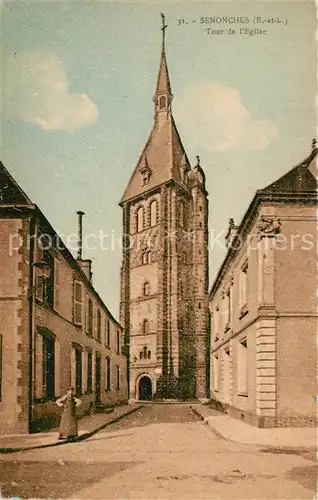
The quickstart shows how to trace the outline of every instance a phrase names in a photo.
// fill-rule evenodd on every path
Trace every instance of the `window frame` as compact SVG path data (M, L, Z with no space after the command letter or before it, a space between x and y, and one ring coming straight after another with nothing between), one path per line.
M157 225L158 223L158 203L155 199L150 202L149 210L150 212L150 227L153 227Z
M83 392L83 361L82 350L77 348L74 348L75 354L75 390L76 396L81 396Z
M59 312L60 310L60 275L61 277L60 268L60 261L56 258L54 256L54 288L53 303L53 307L54 311Z
M90 394L93 392L93 354L91 351L87 351L87 393Z
M106 356L105 361L105 390L106 392L110 392L111 390L111 358L108 356Z
M55 339L50 336L44 335L39 334L42 336L42 389L43 399L48 400L55 400ZM52 368L52 371L49 369Z
M238 339L237 348L237 396L248 397L248 355L248 341L247 337L242 337L244 338ZM241 380L243 376L243 381Z
M100 343L101 343L101 339L102 321L102 317L100 309L97 306L96 311L96 340Z
M120 369L119 365L116 365L116 389L117 391L120 390Z
M83 284L80 280L76 279L74 279L73 286L73 291L74 295L73 298L73 321L75 325L79 326L83 326L83 305L84 301ZM77 289L80 289L80 300L77 300L77 292L76 294ZM77 315L77 307L79 310L79 318Z
M149 329L150 325L148 320L146 317L144 320L143 318L142 329L142 333L146 335L149 334Z
M243 264L240 269L239 282L239 307L240 315L239 317L240 319L245 316L248 312L248 298L249 294L248 277L249 263L247 258Z
M143 206L139 206L136 212L136 232L142 232L144 229L144 208Z
M143 287L143 295L146 296L150 295L150 283L148 280L144 282Z
M108 317L106 317L105 327L106 329L106 334L105 339L106 347L110 348L111 344L111 342L110 321Z

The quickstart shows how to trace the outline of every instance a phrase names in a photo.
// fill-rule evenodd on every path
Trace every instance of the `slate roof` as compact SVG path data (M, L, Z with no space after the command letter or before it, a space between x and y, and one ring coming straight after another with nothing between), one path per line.
M32 204L31 200L28 197L21 188L16 182L8 171L0 160L0 205L6 204L11 205L17 205Z
M168 111L160 112L155 116L154 124L148 139L122 198L120 204L125 202L158 186L171 180L181 183L181 178L179 168L183 163L186 167L191 168L180 137L171 111L170 105ZM160 65L156 89L155 99L160 95L164 94L169 96L170 103L172 98L168 69L165 52L162 51ZM142 186L142 178L140 170L147 166L151 172L149 181L146 185Z
M267 193L299 193L312 192L317 190L317 180L311 171L310 168L314 162L317 156L318 149L314 146L309 156L303 161L290 170L290 171L260 191Z
M159 71L157 81L156 91L155 95L159 94L160 93L167 92L171 94L171 88L169 74L168 70L166 57L165 52L162 52Z

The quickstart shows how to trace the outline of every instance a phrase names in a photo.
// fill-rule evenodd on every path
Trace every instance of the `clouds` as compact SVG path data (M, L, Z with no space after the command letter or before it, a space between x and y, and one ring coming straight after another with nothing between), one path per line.
M174 110L185 136L191 138L194 147L208 151L223 151L237 148L249 150L262 150L268 145L278 132L276 125L271 120L256 120L242 103L240 93L236 89L217 82L202 82L188 85L175 103Z
M34 124L45 130L54 131L72 131L95 122L98 116L98 109L86 93L71 93L65 69L55 53L49 51L45 53L33 52L23 52L12 55L5 60L4 65L4 112L8 117L18 119L25 122Z

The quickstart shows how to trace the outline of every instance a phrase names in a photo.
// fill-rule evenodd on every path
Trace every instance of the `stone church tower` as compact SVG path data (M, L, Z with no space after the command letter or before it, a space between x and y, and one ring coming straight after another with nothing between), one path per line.
M191 167L175 124L171 109L172 95L165 51L165 19L162 14L163 25L162 30L163 36L160 66L154 98L154 122L152 130L120 203L123 210L123 260L121 272L121 322L124 327L126 348L130 361L129 375L130 399L171 398L207 398L208 376L207 372L209 347L208 330L208 196L205 186L205 176L198 157L196 167Z

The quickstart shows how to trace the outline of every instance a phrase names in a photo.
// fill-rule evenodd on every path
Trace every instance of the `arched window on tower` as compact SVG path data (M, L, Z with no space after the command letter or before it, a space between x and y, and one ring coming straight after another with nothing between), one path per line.
M139 232L143 230L144 216L144 211L143 207L139 207L137 211L137 232Z
M157 201L155 200L153 200L150 205L150 225L151 227L157 225Z
M167 97L164 96L160 97L159 104L159 108L162 109L166 107L166 98Z
M149 323L147 319L144 319L143 322L143 334L148 334L149 332Z
M150 283L147 281L146 281L143 286L143 294L145 295L149 295L150 293Z
M148 250L147 250L142 253L142 264L150 264L151 262L151 252Z

